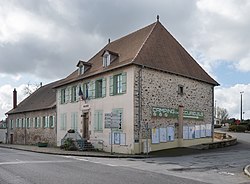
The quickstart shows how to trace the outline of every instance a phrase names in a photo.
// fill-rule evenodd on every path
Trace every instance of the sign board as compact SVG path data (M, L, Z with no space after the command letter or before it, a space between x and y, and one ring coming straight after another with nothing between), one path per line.
M178 109L170 108L154 107L152 107L152 116L157 117L174 118L178 118L179 114L179 110ZM204 113L200 111L194 111L188 110L184 110L183 113L183 118L186 119L190 119L203 120L204 118Z
M105 121L104 126L106 128L119 128L122 120L122 115L119 113L105 113L104 118L104 123Z

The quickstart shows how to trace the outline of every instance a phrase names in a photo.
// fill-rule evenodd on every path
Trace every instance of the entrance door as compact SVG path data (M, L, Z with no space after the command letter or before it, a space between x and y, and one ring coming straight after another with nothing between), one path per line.
M83 135L82 136L83 138L88 140L89 138L89 113L87 112L88 113L83 113Z

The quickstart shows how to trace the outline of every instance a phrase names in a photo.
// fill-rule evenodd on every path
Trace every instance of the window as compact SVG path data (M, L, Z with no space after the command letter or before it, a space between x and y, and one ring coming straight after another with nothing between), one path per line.
M19 119L18 123L19 121L19 128L22 128L22 119Z
M30 118L26 118L26 126L27 128L31 128L31 125Z
M67 115L68 114L65 113L61 114L60 128L60 130L66 130L67 126L66 128L67 122Z
M73 112L71 115L71 129L77 130L78 128L78 113L77 112Z
M34 127L36 128L40 128L40 118L39 117L35 117L33 121L34 123Z
M178 93L179 95L183 95L184 93L184 86L182 85L178 85Z
M83 74L84 72L84 67L85 66L81 65L79 67L79 75Z
M77 97L76 99L77 95L77 86L73 86L71 89L71 102L76 102L76 101Z
M64 104L66 101L66 89L64 88L65 89L61 89L61 104Z
M103 79L99 79L95 81L91 81L89 84L88 96L91 100L93 98L98 98L105 97L106 95L106 80L104 77Z
M16 119L16 128L19 128L19 119Z
M102 79L98 80L95 82L96 87L95 85L95 91L96 89L95 93L95 97L98 98L102 97Z
M106 67L110 65L110 55L107 51L103 56L103 67Z
M49 116L49 119L48 122L49 120L48 125L50 128L54 128L55 124L55 116Z
M103 129L103 111L101 110L97 110L96 112L95 110L94 117L94 130L97 131L102 131Z
M10 128L13 129L13 124L14 124L13 120L10 120Z
M87 82L83 84L83 95L84 99L88 99L89 98L90 90L90 84L91 83Z
M126 93L126 77L127 79L126 73L120 73L122 74L113 75L115 76L110 76L110 93L111 97L113 95L123 94Z
M22 117L21 122L21 127L24 128L25 128L25 121Z

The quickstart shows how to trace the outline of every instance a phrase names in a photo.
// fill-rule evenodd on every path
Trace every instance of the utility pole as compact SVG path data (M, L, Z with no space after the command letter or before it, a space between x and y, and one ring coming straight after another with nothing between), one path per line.
M243 90L242 92L240 92L241 97L240 102L240 120L241 124L243 120L242 115L242 111L243 113L242 108L242 96L244 92Z

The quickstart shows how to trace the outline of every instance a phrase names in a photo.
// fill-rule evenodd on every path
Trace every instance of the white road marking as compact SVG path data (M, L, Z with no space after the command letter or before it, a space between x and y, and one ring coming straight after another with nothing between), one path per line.
M57 161L22 161L8 162L0 162L0 165L8 165L23 164L35 164L40 163L38 164L45 163L59 163L68 162L72 162L70 161L64 160L61 160Z

